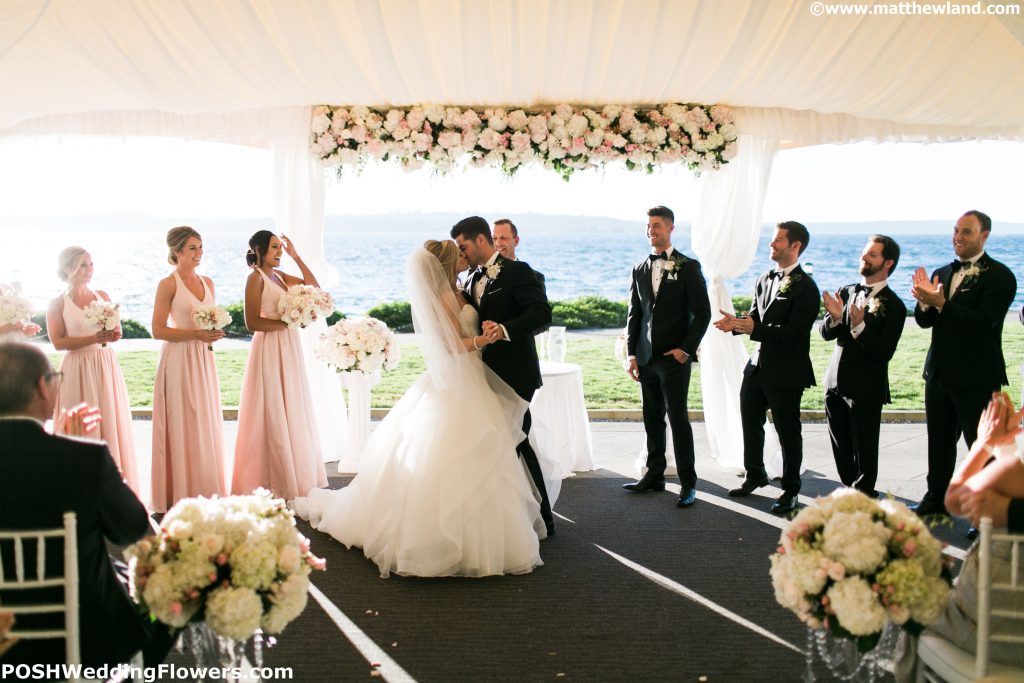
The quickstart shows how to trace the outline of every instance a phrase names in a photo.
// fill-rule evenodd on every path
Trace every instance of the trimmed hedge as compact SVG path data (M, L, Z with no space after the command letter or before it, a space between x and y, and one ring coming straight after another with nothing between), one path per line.
M407 302L389 302L380 304L370 309L366 314L369 317L375 318L387 324L392 331L404 333L413 331L413 325L411 311L411 305Z

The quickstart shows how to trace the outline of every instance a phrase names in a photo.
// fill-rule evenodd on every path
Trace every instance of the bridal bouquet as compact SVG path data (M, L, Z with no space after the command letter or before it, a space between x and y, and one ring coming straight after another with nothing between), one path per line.
M86 306L83 310L84 315L88 323L98 331L103 330L110 331L116 329L120 322L119 304L115 304L110 302L98 299L93 301ZM106 342L102 342L101 346L106 347Z
M317 357L339 372L353 372L372 373L383 369L389 371L397 367L400 360L400 351L394 336L385 323L377 319L368 317L359 317L348 319L343 319L334 324L321 337L316 349Z
M799 512L783 530L776 553L771 556L771 575L776 599L780 605L792 611L811 628L824 627L837 636L856 639L859 650L866 651L874 647L887 620L916 633L939 618L945 608L949 593L950 573L942 558L942 546L917 516L893 499L878 501L852 489L841 489Z
M334 303L330 294L316 287L308 285L296 285L289 288L278 302L278 311L281 315L281 320L291 328L303 328L313 323L321 317L330 315L334 309Z
M124 552L129 562L130 590L133 599L147 609L153 617L173 628L182 628L191 622L203 621L219 636L244 642L260 627L265 633L278 634L305 609L310 571L325 569L325 561L311 554L308 540L296 530L293 514L281 499L274 499L268 491L259 488L253 495L206 499L202 497L180 500L163 518L159 535L143 539Z
M193 320L199 329L208 330L222 330L233 321L229 312L225 309L216 305L202 305L195 309L193 313ZM208 344L208 350L213 351L213 344Z

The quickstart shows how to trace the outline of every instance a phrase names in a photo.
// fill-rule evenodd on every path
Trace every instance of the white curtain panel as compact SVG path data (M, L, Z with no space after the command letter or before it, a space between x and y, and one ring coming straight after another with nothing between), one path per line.
M287 134L272 139L275 231L292 239L300 256L325 288L333 274L326 261L323 247L325 171L309 152L309 125L312 110L307 107L291 108ZM334 371L315 357L314 349L319 337L326 329L325 321L321 320L301 331L306 371L315 410L324 461L339 460L347 432L346 405Z

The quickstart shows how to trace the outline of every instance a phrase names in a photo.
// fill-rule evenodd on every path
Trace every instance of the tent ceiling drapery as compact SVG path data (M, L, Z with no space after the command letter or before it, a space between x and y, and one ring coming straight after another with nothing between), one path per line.
M1024 17L914 16L815 17L806 2L782 0L532 0L124 0L4 0L0 10L0 133L58 131L72 113L119 112L110 119L92 115L90 132L120 133L128 112L151 112L165 119L146 123L156 131L169 114L210 115L325 103L386 105L431 102L474 104L721 102L737 107L803 110L935 131L937 139L966 136L1024 138Z

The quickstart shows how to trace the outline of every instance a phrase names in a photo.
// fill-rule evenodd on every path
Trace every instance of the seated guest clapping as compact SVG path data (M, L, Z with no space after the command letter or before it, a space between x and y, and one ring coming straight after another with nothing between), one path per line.
M150 530L146 509L122 479L105 444L49 435L42 425L53 413L61 375L53 370L45 355L35 346L19 342L0 344L0 461L4 464L0 483L0 530L19 530L59 527L65 512L74 512L77 517L81 651L83 664L90 666L127 662L141 648L146 665L158 665L173 644L165 628L142 621L106 549L106 541L122 545L136 541ZM63 640L22 640L5 654L3 663L52 664L65 662ZM63 416L66 433L81 437L96 425L94 412L81 406ZM64 596L59 588L51 595L40 592L28 597L23 591L0 594L0 603L9 608L26 599L60 602ZM58 626L63 618L58 615L24 615L19 615L19 627L26 629L50 626L48 619L56 616ZM62 552L47 552L47 576L62 574ZM5 557L4 572L14 574Z

